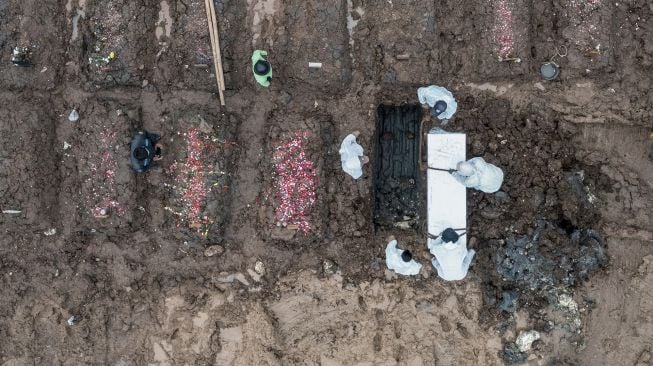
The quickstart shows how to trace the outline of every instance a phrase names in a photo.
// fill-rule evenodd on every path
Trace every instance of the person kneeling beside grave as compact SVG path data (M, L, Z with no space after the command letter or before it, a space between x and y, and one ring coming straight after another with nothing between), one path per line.
M156 134L151 134L146 131L139 131L131 141L130 156L132 167L137 173L143 173L154 166L155 162L162 158L162 154L161 145L157 142L160 140L160 136Z
M496 166L486 162L482 157L476 157L464 162L458 163L456 171L452 172L452 175L460 182L467 187L479 190L488 193L495 193L500 189L502 184L504 175L502 170Z

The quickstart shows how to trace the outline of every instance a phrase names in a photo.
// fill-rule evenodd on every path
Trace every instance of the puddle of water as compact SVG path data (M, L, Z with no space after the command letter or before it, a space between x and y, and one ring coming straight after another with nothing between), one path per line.
M247 0L248 5L252 10L253 15L252 16L252 45L255 46L257 42L261 37L264 19L271 23L273 22L273 17L277 10L277 0ZM270 46L273 46L273 42L270 38L268 42Z
M170 38L171 34L172 26L172 19L170 15L170 8L168 3L166 0L162 0L160 4L159 18L156 25L155 33L157 40L161 41L162 37L165 35L166 38Z

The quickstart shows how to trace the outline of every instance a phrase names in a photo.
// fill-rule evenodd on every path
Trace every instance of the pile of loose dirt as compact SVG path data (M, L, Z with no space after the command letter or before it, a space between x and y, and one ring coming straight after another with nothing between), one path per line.
M482 156L504 170L505 180L501 191L493 196L471 190L468 197L470 245L478 251L475 270L485 285L483 319L490 324L498 324L522 308L534 313L550 305L557 304L559 294L576 286L607 264L606 247L599 230L601 219L598 191L607 188L610 180L594 168L585 165L576 159L576 148L572 142L573 130L561 122L555 113L526 108L531 113L515 114L509 101L462 96L462 109L457 115L452 127L467 132L470 156ZM508 363L521 359L508 351L503 355Z

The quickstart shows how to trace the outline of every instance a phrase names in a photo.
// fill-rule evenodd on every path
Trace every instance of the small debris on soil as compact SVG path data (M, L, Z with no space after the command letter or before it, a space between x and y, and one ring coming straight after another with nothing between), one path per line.
M508 365L512 365L517 364L523 362L527 359L527 354L520 351L516 343L512 342L508 342L504 347L500 355L504 362Z
M31 66L31 62L30 57L32 52L29 47L20 47L18 46L13 49L11 57L11 62L16 66L26 67Z
M256 282L260 282L261 280L262 275L257 273L256 271L248 268L247 271L247 272L252 279Z
M204 254L207 257L211 257L222 254L224 252L224 248L220 245L211 245L205 249Z
M322 264L322 270L325 275L329 276L335 274L337 271L337 265L332 261L328 259L325 259Z
M243 274L239 272L233 275L236 280L245 286L249 286L251 284L247 280L244 274Z
M260 275L266 274L265 273L265 267L262 261L258 260L255 264L254 270Z
M71 122L76 122L78 121L80 117L78 112L76 111L78 110L73 109L68 116L68 120Z
M234 274L225 273L222 273L215 279L219 282L224 283L233 283L235 279L235 278Z
M503 291L501 297L501 302L499 303L499 307L502 311L510 313L514 313L517 309L517 305L519 296L517 292L513 291Z
M107 208L99 208L95 210L94 211L93 216L98 219L101 219L108 218L109 214L109 209Z
M530 351L533 342L540 339L540 333L534 330L524 331L520 333L517 337L515 342L520 352L525 352Z

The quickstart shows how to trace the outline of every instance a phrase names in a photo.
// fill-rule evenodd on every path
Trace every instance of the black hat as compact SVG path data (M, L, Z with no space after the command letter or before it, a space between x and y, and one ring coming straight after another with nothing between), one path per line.
M142 146L141 146L134 149L133 153L133 157L138 160L144 160L150 156L148 149Z
M254 68L254 72L258 75L264 76L265 75L269 73L270 69L270 65L267 61L263 60L259 60L255 63Z
M447 243L451 242L453 243L457 242L459 238L459 234L451 228L446 228L442 233L441 237L443 241L443 242Z
M412 253L408 250L404 250L401 255L402 260L405 262L410 262L412 259Z
M447 104L445 101L439 100L441 101L436 102L434 106L431 108L431 112L433 116L437 116L444 112L447 108Z

